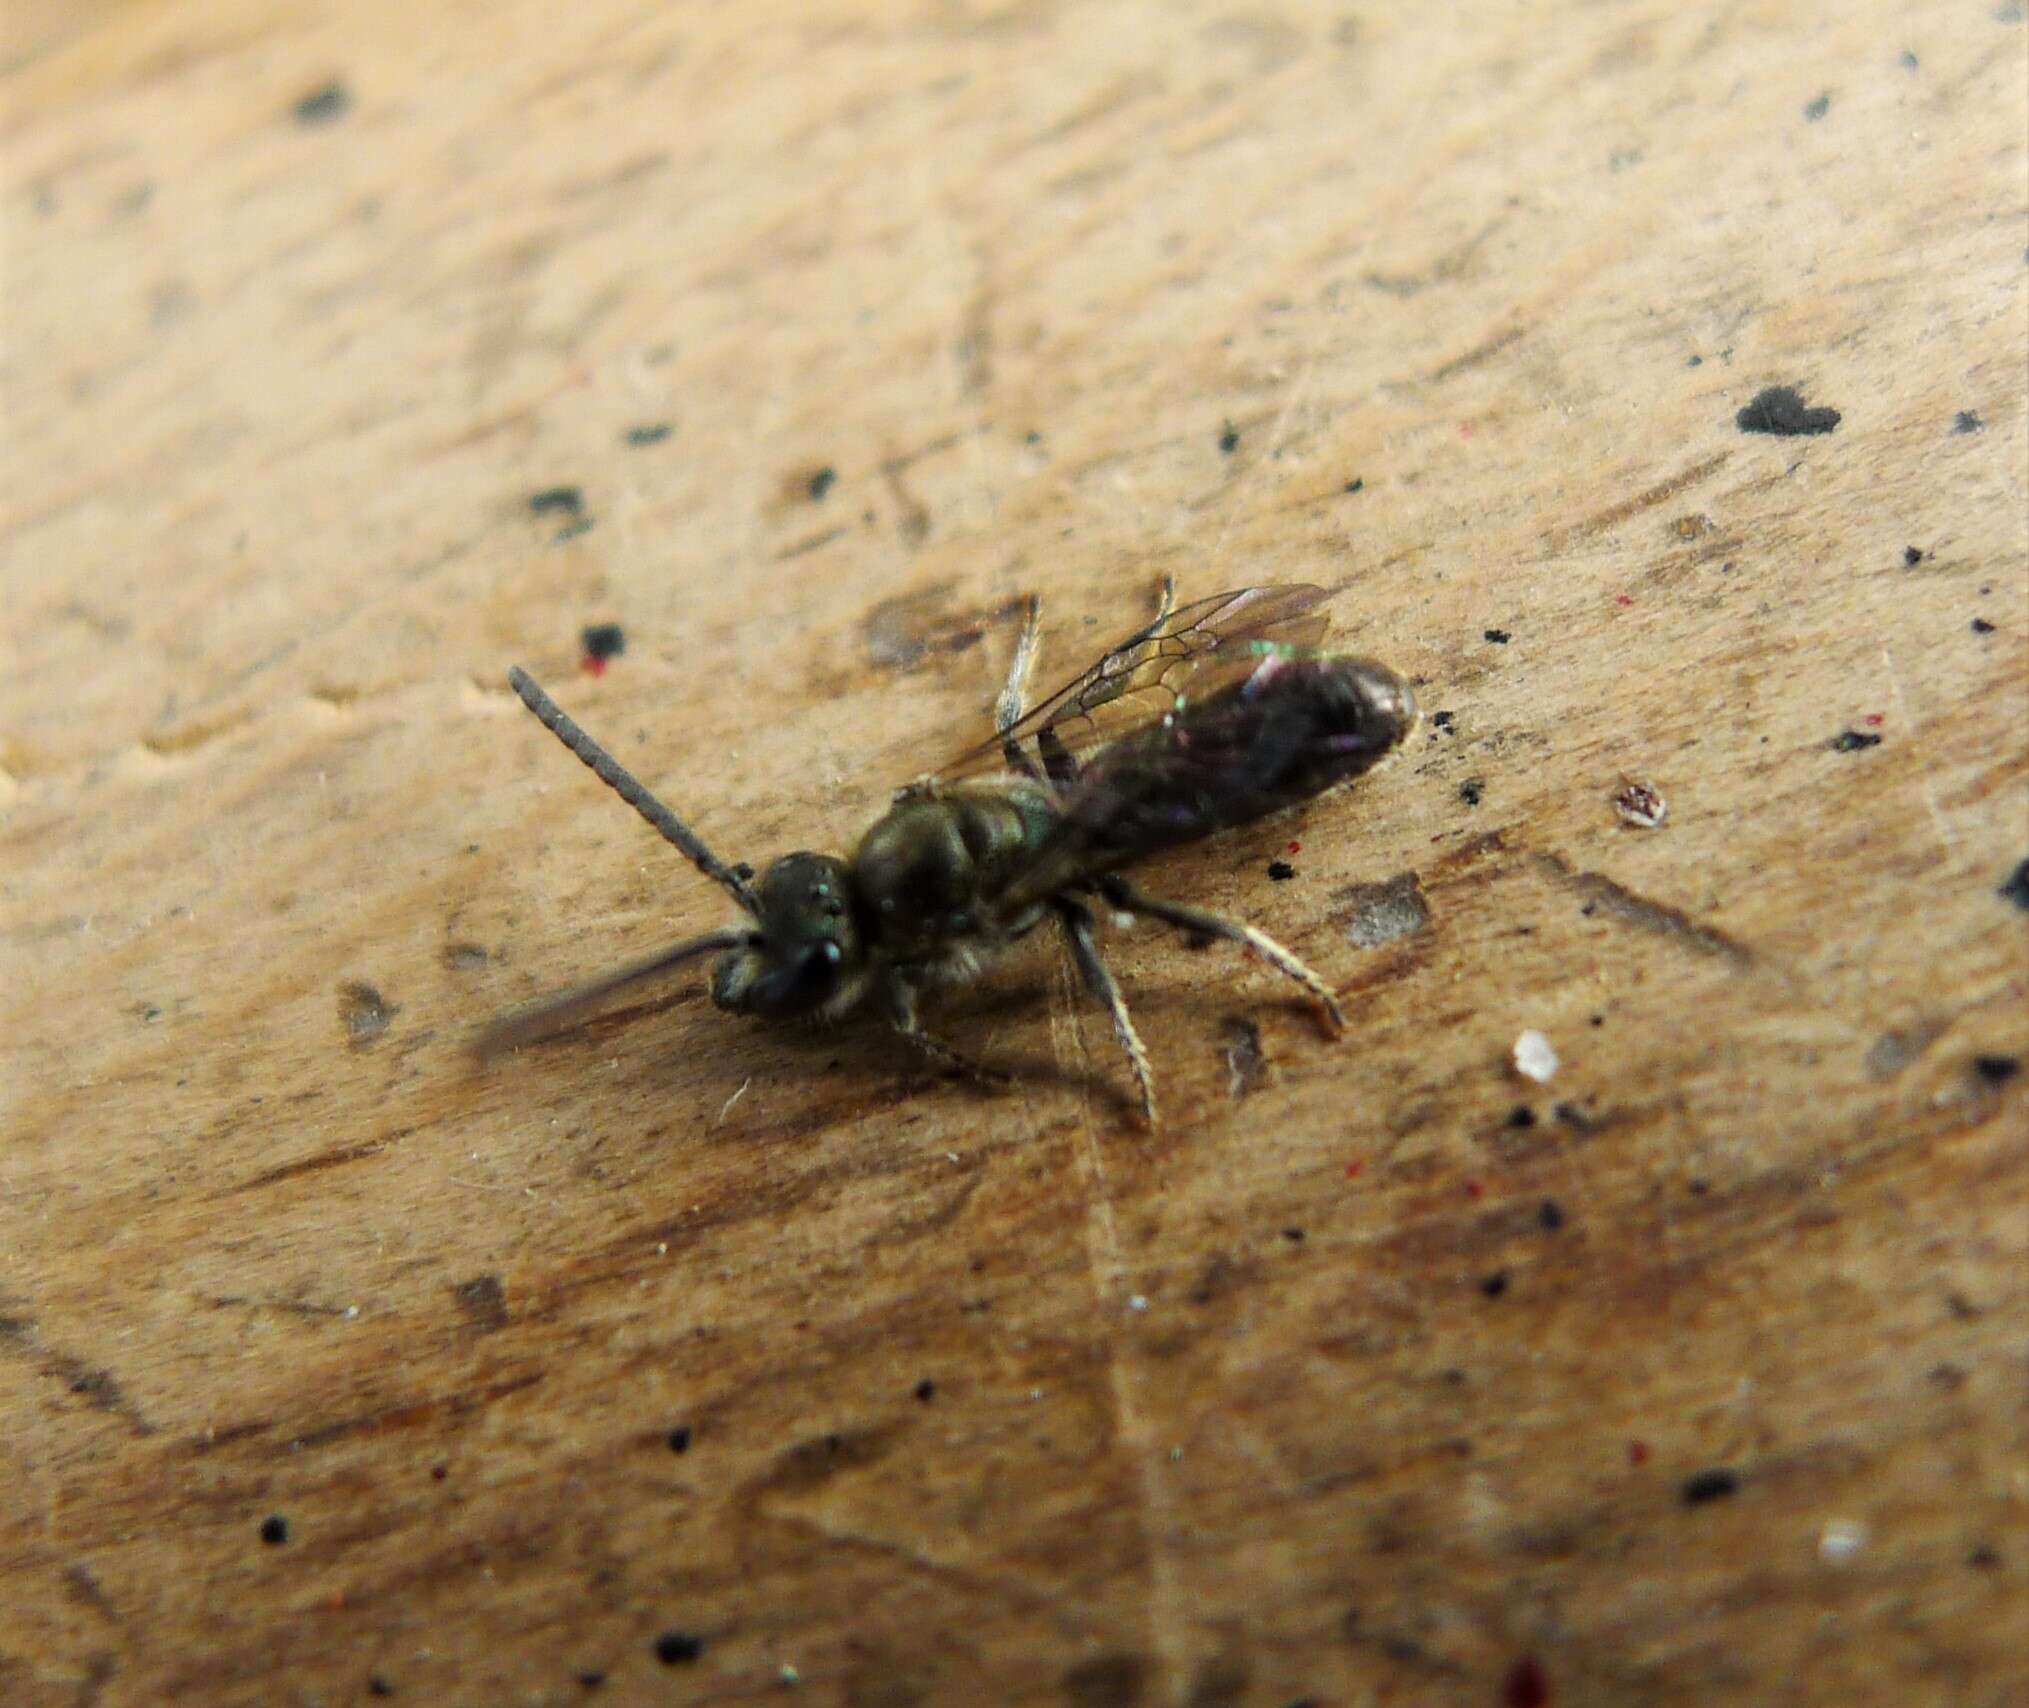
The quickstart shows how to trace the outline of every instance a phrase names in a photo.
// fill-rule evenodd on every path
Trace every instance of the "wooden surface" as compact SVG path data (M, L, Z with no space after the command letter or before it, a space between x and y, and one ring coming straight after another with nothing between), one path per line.
M2025 1106L2025 807L2025 24L2010 4L1429 9L951 4L806 20L806 8L218 3L16 7L4 70L5 671L0 673L0 1560L0 1695L15 1704L725 1702L1175 1704L1992 1704L2029 1696ZM632 1017L480 1070L464 1045L500 1011L721 919L721 901L519 711L502 676L523 660L732 858L848 843L895 785L981 732L1021 592L1045 597L1047 682L1133 622L1165 569L1188 597L1255 580L1326 580L1354 643L1418 677L1429 721L1392 766L1306 813L1163 866L1172 892L1247 913L1320 966L1357 1018L1331 1047L1265 970L1137 928L1110 949L1155 1057L1170 1121L1139 1132L1107 1027L1040 943L939 1017L952 1039L1025 1071L1000 1097L917 1076L876 1031L783 1037L714 1012L693 979ZM1841 415L1828 435L1744 434L1735 414L1777 384ZM601 677L578 673L581 627L614 621L628 645ZM1563 1057L1547 1087L1509 1065L1525 1027ZM1660 830L1616 816L1624 777L1666 797Z

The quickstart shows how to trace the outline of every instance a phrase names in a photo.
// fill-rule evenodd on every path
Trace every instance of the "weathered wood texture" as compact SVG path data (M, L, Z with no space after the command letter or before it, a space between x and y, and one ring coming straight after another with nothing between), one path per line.
M9 1703L551 1703L770 1699L861 1704L2020 1703L2026 1696L2025 1135L2025 794L2025 31L2019 5L1389 8L947 4L813 20L802 6L351 5L25 6L5 70L5 670L1 672L0 1691ZM999 1097L915 1075L877 1032L778 1037L713 1012L692 979L632 1017L480 1070L464 1045L488 1017L721 917L720 899L531 723L501 684L522 659L733 857L847 843L895 784L980 730L1024 590L1045 595L1047 682L1137 617L1163 569L1191 596L1253 580L1343 583L1341 627L1421 680L1430 721L1391 767L1303 815L1164 866L1170 890L1250 914L1325 969L1357 1017L1333 1048L1265 970L1137 928L1111 942L1161 1075L1168 1125L1138 1132L1108 1029L1041 942L941 1016L949 1036L1026 1071ZM1735 413L1773 384L1841 414L1820 436L1744 434ZM1547 1088L1508 1064L1527 1026L1564 1057ZM581 626L622 623L625 656L579 675ZM1667 797L1660 830L1616 817L1624 774Z

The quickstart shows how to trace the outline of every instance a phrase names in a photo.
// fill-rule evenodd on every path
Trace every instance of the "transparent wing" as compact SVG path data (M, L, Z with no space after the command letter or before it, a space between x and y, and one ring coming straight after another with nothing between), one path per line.
M1323 606L1332 592L1311 584L1279 584L1245 588L1212 596L1177 609L1108 650L1097 662L1036 705L1003 736L998 735L963 754L936 775L943 782L1007 770L1005 742L1029 743L1055 775L1065 755L1073 762L1173 713L1189 693L1202 693L1259 657L1254 643L1294 648L1316 648L1330 624Z

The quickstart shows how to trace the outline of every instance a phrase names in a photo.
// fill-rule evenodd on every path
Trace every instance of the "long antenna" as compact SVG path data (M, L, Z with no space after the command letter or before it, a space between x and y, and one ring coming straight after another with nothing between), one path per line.
M756 940L754 934L742 928L729 928L693 938L594 982L497 1022L476 1040L476 1051L483 1057L514 1049L570 1028L602 1006L619 991L654 978L702 954L745 946Z
M683 822L574 721L547 694L518 664L509 670L508 681L530 712L591 770L709 878L721 885L751 917L760 918L759 900L743 876L721 862Z

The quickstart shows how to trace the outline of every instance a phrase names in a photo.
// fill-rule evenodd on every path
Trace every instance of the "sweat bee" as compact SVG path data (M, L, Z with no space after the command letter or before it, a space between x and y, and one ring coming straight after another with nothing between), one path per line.
M1023 704L1038 644L1039 601L1031 598L989 739L943 770L904 786L847 857L803 851L781 855L762 873L726 863L565 713L522 668L510 671L509 684L537 719L737 904L744 921L685 941L586 987L500 1021L480 1043L485 1052L517 1047L579 1022L617 994L701 956L717 955L709 990L717 1007L770 1019L836 1020L871 1003L919 1054L947 1070L990 1083L1007 1079L924 1030L918 1015L924 995L974 978L984 960L1050 919L1061 932L1085 988L1107 1009L1151 1126L1157 1117L1153 1072L1122 995L1100 952L1091 900L1169 924L1191 937L1242 944L1306 990L1330 1036L1344 1027L1332 989L1289 950L1252 925L1148 894L1121 874L1138 860L1301 803L1369 769L1405 740L1417 716L1410 685L1381 663L1324 650L1326 589L1300 584L1253 586L1177 607L1166 579L1157 615L1030 711Z

